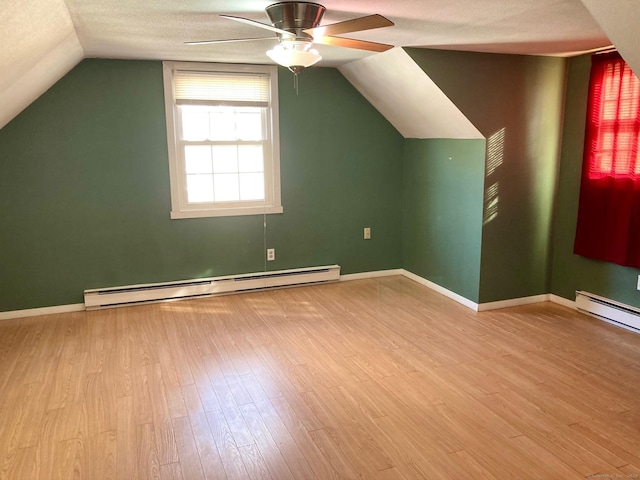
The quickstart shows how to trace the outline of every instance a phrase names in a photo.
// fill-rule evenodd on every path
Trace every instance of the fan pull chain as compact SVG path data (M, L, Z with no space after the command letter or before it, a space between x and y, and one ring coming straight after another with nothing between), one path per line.
M297 96L298 94L298 85L299 87L298 74L296 73L294 73L294 87L296 94Z

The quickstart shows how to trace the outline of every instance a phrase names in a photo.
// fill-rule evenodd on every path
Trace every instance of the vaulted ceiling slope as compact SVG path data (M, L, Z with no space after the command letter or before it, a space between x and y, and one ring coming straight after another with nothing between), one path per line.
M632 69L637 76L640 76L640 29L638 28L640 16L640 2L637 0L618 0L614 2L610 2L599 0L581 0L602 28L607 34L622 56Z
M22 0L18 2L3 2L0 12L0 66L0 129L49 88L84 58L84 52L77 36L75 28L64 0Z
M0 11L0 128L4 125L85 57L188 60L220 62L268 63L265 51L277 41L274 33L267 40L199 46L183 45L189 40L243 38L265 36L261 29L220 18L217 13L236 15L267 23L264 8L274 1L210 0L28 0L10 2L5 0ZM350 36L359 39L405 46L506 53L558 55L600 47L609 44L606 31L636 70L640 71L638 32L632 24L640 12L640 3L635 0L619 0L612 9L610 3L597 0L461 0L397 0L390 2L383 0L321 0L326 9L323 25L375 13L382 14L395 22L395 26L362 32ZM321 46L322 66L338 66L367 57L367 52L331 46Z
M485 138L482 134L402 48L395 48L378 55L373 55L361 60L354 61L340 67L340 71L381 114L406 138L437 138L480 139Z

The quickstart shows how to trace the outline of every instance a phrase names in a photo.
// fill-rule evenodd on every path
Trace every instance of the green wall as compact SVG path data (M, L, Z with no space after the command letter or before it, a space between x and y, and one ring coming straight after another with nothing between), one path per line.
M280 118L283 215L272 215L267 218L267 243L277 249L276 261L268 264L269 269L293 268L298 266L340 264L344 273L398 268L400 264L402 161L403 138L387 120L335 69L315 68L305 71L299 78L299 95L295 94L291 72L282 69L280 76ZM372 240L363 241L363 227L372 228Z
M479 301L483 303L547 293L549 286L551 232L560 142L565 70L565 60L558 58L410 49L406 49L409 54L487 139L487 162L484 182L486 205L498 210L485 209L481 243L481 267Z
M572 253L580 177L589 68L589 56L569 60L563 134L560 138L566 63L565 59L406 49L414 59L488 139L484 140L405 139L334 69L316 68L303 72L297 96L289 72L280 69L282 215L256 216L171 220L161 64L153 61L85 60L0 131L0 311L82 302L83 289L340 263L343 273L405 268L471 300L480 303L551 292L572 300L576 290L585 290L640 307L640 295L636 289L638 270L579 257ZM265 262L264 245L276 248L276 262ZM362 227L372 227L372 241L362 240Z
M425 139L427 140L407 139L405 143L403 192L403 227L402 246L403 268L478 303L483 203L483 185L485 158L485 140Z
M574 300L576 290L583 290L628 304L640 307L640 292L636 289L640 270L578 256L573 253L573 247L577 217L583 150L588 88L591 62L589 55L569 59L569 64L561 159L554 231L553 255L551 293Z
M83 289L174 280L335 263L342 265L344 273L395 268L400 264L402 161L403 138L335 69L313 68L301 75L300 95L296 96L288 71L280 70L281 170L284 214L268 216L266 229L262 216L170 220L170 197L161 62L154 62L86 59L0 131L0 253L0 311L82 302ZM265 235L269 246L276 248L276 261L265 264ZM372 241L362 241L362 227L372 226Z

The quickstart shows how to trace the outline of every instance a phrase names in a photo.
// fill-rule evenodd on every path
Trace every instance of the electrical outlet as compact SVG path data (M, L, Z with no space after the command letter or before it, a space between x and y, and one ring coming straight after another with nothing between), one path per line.
M274 261L275 259L275 249L273 248L269 248L271 249L267 249L267 261Z
M369 227L365 227L364 230L364 239L366 240L371 239L371 228Z

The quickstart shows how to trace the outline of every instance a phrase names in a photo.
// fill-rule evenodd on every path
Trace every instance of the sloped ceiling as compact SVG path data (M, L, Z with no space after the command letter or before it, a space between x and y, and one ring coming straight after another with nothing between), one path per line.
M406 138L437 138L480 139L485 138L482 134L465 116L402 48L395 48L386 52L340 66L340 71L381 114Z
M637 76L640 76L640 30L639 26L640 14L640 2L637 0L618 0L615 2L610 2L599 0L582 0L593 16L608 35L614 45Z
M85 57L188 60L247 63L269 63L264 51L275 43L275 34L247 25L223 19L217 14L225 13L268 22L263 9L273 1L214 0L23 0L19 2L3 0L0 10L0 66L0 128ZM395 22L395 26L345 36L395 45L506 53L558 55L601 47L611 42L580 0L431 0L427 3L423 0L322 0L327 12L322 23L328 24L374 13L382 14ZM324 58L319 66L338 66L368 57L369 52L322 45L319 49ZM188 46L183 43L190 40L242 38L265 36L267 40L199 46ZM596 4L599 0L584 0ZM637 0L625 0L630 5Z
M78 63L85 56L66 5L63 0L22 0L18 2L3 2L0 11L0 43L2 47L0 54L0 129Z

